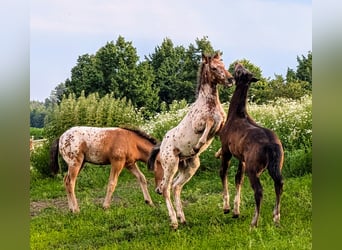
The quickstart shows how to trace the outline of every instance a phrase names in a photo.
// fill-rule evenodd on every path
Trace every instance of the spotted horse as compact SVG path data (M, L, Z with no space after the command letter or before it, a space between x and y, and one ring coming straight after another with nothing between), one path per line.
M187 114L179 124L166 133L160 145L156 146L152 151L148 163L149 169L154 169L162 167L163 177L156 181L157 186L156 191L164 196L170 219L172 228L177 229L178 225L177 216L182 224L186 223L180 195L184 184L188 182L200 166L200 161L199 156L211 143L214 137L220 130L224 123L225 117L225 113L221 105L218 94L217 85L233 86L233 76L227 71L219 53L212 56L202 55L202 60L198 74L198 82L195 102L191 105ZM171 184L174 197L176 212L173 206L170 196L171 190ZM178 175L173 179L177 171Z

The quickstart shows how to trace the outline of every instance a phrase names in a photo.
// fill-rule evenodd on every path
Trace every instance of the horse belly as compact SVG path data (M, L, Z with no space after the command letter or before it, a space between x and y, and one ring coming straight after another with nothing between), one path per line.
M85 157L85 161L95 164L108 164L110 163L108 155L102 148L103 148L103 145L101 149L101 147L97 148L92 147L86 151L84 153Z
M192 150L198 142L200 137L201 137L201 134L197 134L192 131L179 128L176 127L168 132L164 138L161 145L161 151L168 152L166 156L171 153L175 155L189 156L192 155Z

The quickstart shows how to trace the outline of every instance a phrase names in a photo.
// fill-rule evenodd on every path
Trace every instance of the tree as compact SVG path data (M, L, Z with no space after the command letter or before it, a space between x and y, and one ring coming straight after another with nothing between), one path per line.
M259 80L258 82L251 85L248 95L249 100L255 102L262 102L260 101L265 99L265 95L264 91L267 91L267 81L264 76L263 78L262 71L259 67L252 63L247 59L243 58L244 59L240 59L236 60L229 65L228 71L232 74L234 73L235 65L236 63L240 63L248 70L253 73L254 76ZM228 88L219 86L220 94L220 100L223 102L231 101L230 100L235 89L235 86Z
M54 90L51 91L49 99L45 101L47 105L54 104L58 104L62 101L63 95L67 93L67 92L66 88L65 83L60 83L60 84L56 86ZM68 78L66 81L67 82L69 82Z
M30 127L39 128L43 128L44 126L44 120L47 113L47 111L43 103L38 101L30 101Z
M175 46L170 38L165 38L160 46L156 46L154 53L144 59L151 65L154 70L156 77L154 82L154 86L160 89L159 95L160 99L160 102L164 102L170 104L175 100L186 100L189 104L195 100L195 92L197 81L197 75L202 53L213 53L214 51L207 37L203 37L202 39L196 39L195 44L190 44L187 50L184 46Z
M298 63L296 75L299 80L309 82L312 86L312 53L310 50L306 58L303 54L301 57L297 56L297 61Z
M156 109L159 102L158 92L158 88L152 88L154 77L153 69L147 64L138 62L139 58L136 51L131 42L126 42L122 36L119 36L115 43L113 41L109 42L98 50L95 55L90 55L86 54L79 57L77 61L77 65L71 69L71 80L67 79L65 82L66 91L63 92L67 95L73 93L79 98L83 91L86 98L90 93L98 93L100 97L113 92L115 98L126 98L131 101L134 106L138 108L144 108L146 116L150 112Z
M91 93L98 92L101 96L109 92L109 88L105 83L102 70L98 66L97 58L93 55L85 54L78 57L77 64L72 68L71 73L71 80L67 79L65 82L65 86L67 89L66 94L74 93L77 97L80 96L83 90L87 96Z
M296 71L292 69L288 68L286 76L286 80L288 83L295 82L302 82L304 87L308 90L312 91L312 53L310 50L307 55L307 56L302 55L301 57L297 56L297 61L298 63Z

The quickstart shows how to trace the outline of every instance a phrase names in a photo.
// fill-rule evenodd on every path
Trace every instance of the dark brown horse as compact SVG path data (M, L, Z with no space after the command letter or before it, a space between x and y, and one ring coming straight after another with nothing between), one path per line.
M136 164L137 161L147 162L150 153L157 140L140 130L125 128L108 128L86 127L72 127L61 135L59 139L55 140L51 147L51 171L56 174L58 171L58 150L68 166L68 171L64 179L64 184L66 189L69 207L72 212L80 212L74 190L77 176L86 162L101 165L111 164L111 168L108 186L106 196L103 205L104 209L109 208L112 195L115 189L119 175L125 166L139 181L144 197L146 204L154 205L149 194L145 177Z
M240 204L241 186L243 182L244 173L246 172L249 178L252 187L254 191L255 202L256 204L255 213L251 223L252 227L257 226L263 194L262 186L259 177L262 172L267 169L274 182L276 197L276 202L273 214L273 221L278 224L280 220L280 199L283 188L283 182L281 172L284 156L282 145L275 133L268 129L257 125L248 114L246 106L247 102L247 94L251 83L258 81L255 77L240 64L236 64L234 75L236 86L231 101L226 122L220 133L220 137L222 145L221 151L216 154L221 156L221 167L220 174L223 186L223 204L224 212L228 213L230 209L227 175L230 161L232 156L236 157L239 161L238 169L235 177L236 193L234 204L233 217L238 217L240 213L239 208Z

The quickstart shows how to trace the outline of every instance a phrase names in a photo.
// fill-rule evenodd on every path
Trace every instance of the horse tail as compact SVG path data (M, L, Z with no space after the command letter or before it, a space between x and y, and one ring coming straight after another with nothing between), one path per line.
M50 150L50 168L53 174L56 175L58 173L59 167L58 160L59 142L59 137L52 142Z
M278 144L277 145L276 143L265 146L264 151L265 149L265 155L267 156L268 160L268 165L267 167L270 175L274 180L275 181L282 183L283 182L282 177L281 171L283 163L284 156L282 147Z
M154 169L155 161L160 151L160 144L158 144L154 146L149 156L147 164L148 166L148 168L151 172Z

